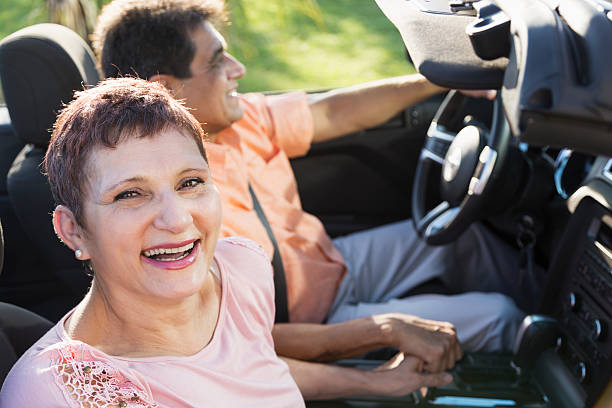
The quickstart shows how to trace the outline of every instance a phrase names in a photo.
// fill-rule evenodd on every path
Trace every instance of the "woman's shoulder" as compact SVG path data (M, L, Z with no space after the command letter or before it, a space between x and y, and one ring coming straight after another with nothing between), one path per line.
M271 263L262 247L256 243L248 239L240 237L230 237L219 240L215 257L225 275L229 295L226 301L228 305L233 305L243 313L252 313L253 321L266 322L266 330L270 330L274 319L274 290L273 275Z
M56 325L22 355L12 368L5 380L0 391L0 408L11 407L17 408L35 406L45 407L66 406L65 401L57 384L53 369L57 355L57 350L62 348L64 342L57 333Z
M239 256L250 257L262 260L267 260L267 256L262 246L247 238L235 236L232 237L224 238L219 240L217 246L217 254L223 256L231 255L232 256Z
M271 262L268 258L263 248L258 244L251 240L241 237L230 237L219 240L215 256L222 269L229 276L234 283L243 285L245 289L249 287L262 289L268 292L271 287L273 292L273 274Z
M255 242L246 238L233 236L219 240L215 254L215 258L224 266L228 273L235 276L243 276L251 280L255 277L267 279L272 279L272 269L271 262L268 258L263 248Z

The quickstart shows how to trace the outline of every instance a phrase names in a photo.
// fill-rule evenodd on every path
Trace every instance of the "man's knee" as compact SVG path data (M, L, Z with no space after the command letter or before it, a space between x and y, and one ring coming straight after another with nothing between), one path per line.
M474 340L476 344L473 344L471 348L475 350L486 351L511 350L514 344L515 337L521 322L524 317L524 313L518 308L513 300L507 296L496 293L483 293L482 296L487 298L482 303L482 308L483 314L478 317L482 319L481 324L481 332L482 336L475 336Z

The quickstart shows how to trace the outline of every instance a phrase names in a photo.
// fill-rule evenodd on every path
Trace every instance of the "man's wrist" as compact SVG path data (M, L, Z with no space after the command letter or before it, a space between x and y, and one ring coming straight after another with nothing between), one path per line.
M449 89L445 87L440 86L430 81L425 77L420 74L419 75L421 76L423 85L425 88L425 93L431 95L433 95L448 91Z
M391 315L387 314L382 315L378 315L372 316L372 320L377 327L379 342L385 347L398 347L399 343L397 323L396 319L393 319Z

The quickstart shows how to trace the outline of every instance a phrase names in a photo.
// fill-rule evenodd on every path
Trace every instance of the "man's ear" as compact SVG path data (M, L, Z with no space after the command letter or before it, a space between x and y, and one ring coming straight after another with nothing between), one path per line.
M89 259L89 254L86 245L83 229L77 222L73 213L70 209L63 205L58 205L53 213L53 225L56 233L62 242L75 252L75 255L78 259L83 260Z
M180 80L173 75L165 74L155 74L148 79L153 82L158 82L161 84L174 94L177 93L176 92L182 84Z

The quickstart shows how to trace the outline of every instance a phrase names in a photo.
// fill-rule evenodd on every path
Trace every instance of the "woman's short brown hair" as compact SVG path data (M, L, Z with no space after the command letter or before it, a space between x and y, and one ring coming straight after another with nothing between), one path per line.
M174 128L192 137L205 160L206 156L203 141L204 134L199 123L188 111L182 103L174 99L164 86L158 83L128 77L105 80L95 87L75 93L75 99L64 108L57 118L43 164L56 205L62 204L70 209L81 226L85 227L83 212L83 199L88 195L87 186L88 159L94 149L102 147L114 148L123 141L133 138L143 138L152 137L169 128Z

